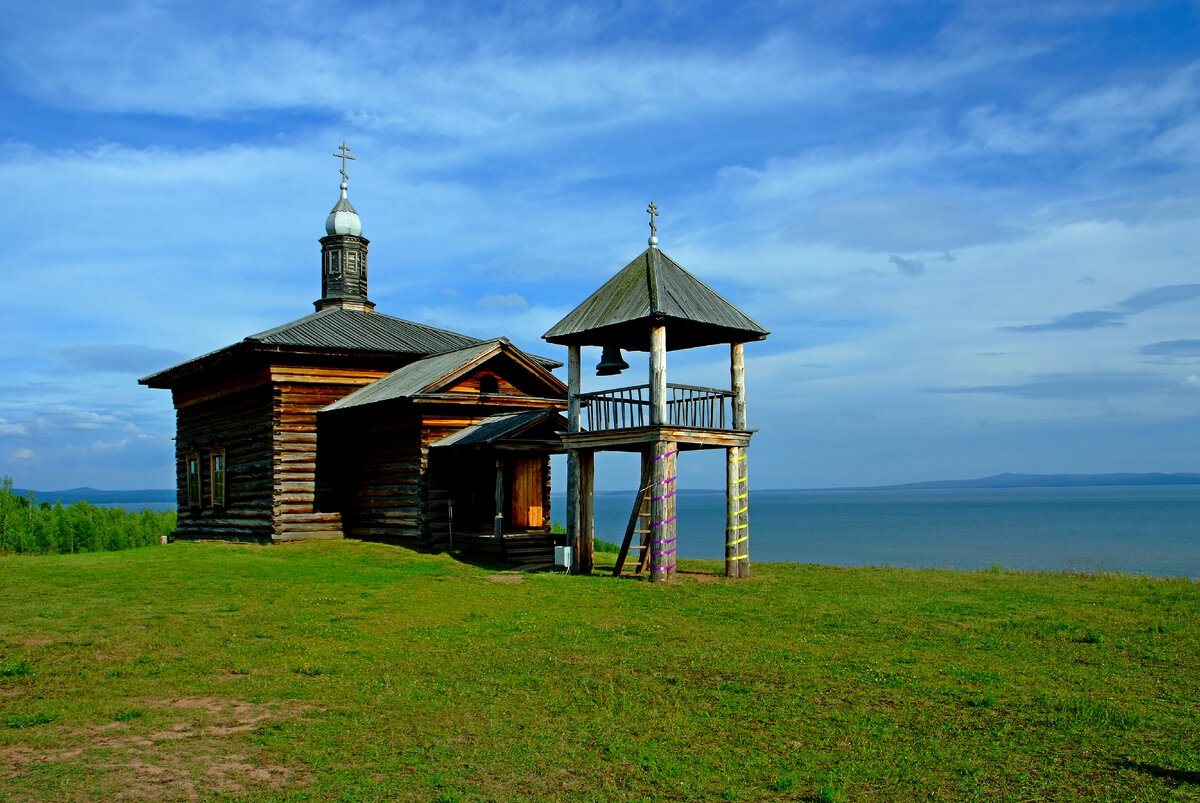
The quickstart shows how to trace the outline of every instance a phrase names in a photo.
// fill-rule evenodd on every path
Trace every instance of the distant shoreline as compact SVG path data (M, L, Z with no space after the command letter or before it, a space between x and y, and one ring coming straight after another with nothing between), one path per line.
M1200 485L1200 473L1024 474L1004 473L976 479L931 481L877 486L849 486L814 488L780 488L754 489L757 493L859 491L994 489ZM160 504L175 503L177 498L175 489L107 490L82 487L57 491L32 491L39 502L61 502L64 506L80 500L99 505L156 503ZM680 493L719 493L721 489L679 489ZM631 490L596 491L599 494L629 494ZM25 495L31 492L26 489L14 489L14 494Z
M1123 473L1101 474L1015 474L1007 473L977 479L931 481L879 486L848 486L813 488L753 488L755 493L785 493L808 492L935 490L975 490L1037 488L1080 488L1178 486L1200 485L1200 473ZM681 489L677 493L723 493L722 489ZM628 494L631 490L597 491L604 494Z

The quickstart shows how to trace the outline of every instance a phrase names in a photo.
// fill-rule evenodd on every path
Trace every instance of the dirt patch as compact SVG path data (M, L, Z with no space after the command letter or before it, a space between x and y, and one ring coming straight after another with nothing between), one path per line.
M686 572L677 570L676 574L681 580L705 583L719 582L722 578L715 574L707 572Z
M178 719L163 728L161 716L144 718L158 721L153 725L135 721L97 723L69 732L70 749L47 750L18 745L0 751L0 778L15 781L35 766L69 762L81 777L93 777L92 785L105 798L123 800L177 799L198 800L215 795L251 795L255 789L275 789L308 782L304 768L263 762L248 753L254 749L238 737L270 723L302 717L305 707L293 702L255 703L218 697L130 700L139 709L174 712Z
M497 574L488 576L488 580L495 583L512 584L519 584L524 582L524 577L519 574Z

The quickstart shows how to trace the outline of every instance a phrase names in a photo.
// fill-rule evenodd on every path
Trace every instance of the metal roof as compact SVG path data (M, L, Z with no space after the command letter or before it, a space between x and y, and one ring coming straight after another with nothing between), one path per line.
M769 332L657 248L651 246L543 335L544 340L561 345L615 345L628 350L649 351L650 322L663 322L667 328L667 349L672 350L715 344L763 340Z
M245 338L247 342L296 347L380 351L415 354L432 354L482 342L476 338L396 318L382 313L329 307L299 319Z
M500 413L489 417L477 423L464 428L432 444L431 448L455 446L487 445L499 440L511 437L541 422L554 420L565 431L568 422L561 414L554 410L533 410L529 411Z
M561 389L561 395L565 398L565 387L536 358L521 351L502 338L483 342L428 357L407 365L344 397L323 408L323 412L350 408L438 391L454 378L469 369L502 352L506 352L519 362L526 362L529 369L551 385Z
M239 342L189 360L140 379L139 383L155 386L159 383L172 381L181 369L186 372L216 357L259 347L304 350L357 351L422 356L444 352L486 342L473 337L397 318L378 312L329 307L307 316L245 338ZM558 368L562 362L535 355L528 356L545 368Z

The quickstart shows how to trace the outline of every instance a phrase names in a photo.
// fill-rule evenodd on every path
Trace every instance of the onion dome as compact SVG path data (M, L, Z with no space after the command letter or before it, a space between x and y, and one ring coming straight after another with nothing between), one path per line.
M348 199L347 194L347 181L342 181L341 186L341 197L328 216L325 227L328 235L341 235L362 236L362 226L360 217Z

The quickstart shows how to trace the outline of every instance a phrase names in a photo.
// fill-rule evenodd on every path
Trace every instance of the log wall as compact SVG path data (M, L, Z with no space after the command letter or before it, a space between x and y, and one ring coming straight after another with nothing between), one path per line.
M381 410L376 407L332 415L328 424L332 435L341 445L330 470L336 474L337 495L341 504L344 534L348 537L399 544L420 549L429 545L421 523L422 494L421 477L424 467L423 451L420 447L419 423L407 410ZM326 436L326 422L322 421L322 439Z
M271 436L272 406L269 386L260 384L248 389L237 389L223 395L176 394L177 420L176 455L178 522L176 536L184 538L241 538L269 540L273 533L271 500L273 472ZM224 507L213 507L208 460L214 449L223 449L226 457L226 498ZM201 498L199 507L190 507L187 498L186 457L193 452L199 455L201 464Z
M272 415L273 431L273 541L283 541L344 537L342 515L336 508L317 503L318 450L317 412L337 400L385 375L382 370L273 366L271 370L273 397Z

